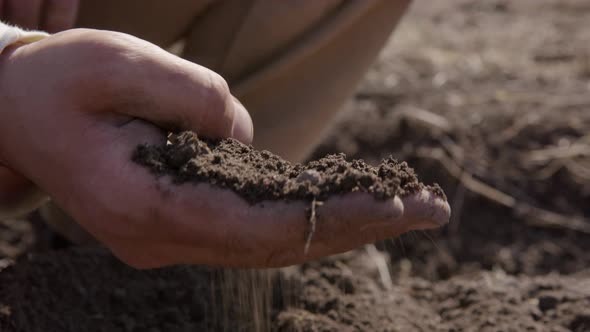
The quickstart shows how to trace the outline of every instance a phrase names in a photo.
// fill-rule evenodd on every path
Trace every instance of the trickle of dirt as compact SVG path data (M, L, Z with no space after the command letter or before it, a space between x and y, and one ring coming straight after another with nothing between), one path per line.
M376 167L359 160L347 161L344 154L336 154L303 164L292 164L267 151L258 151L233 139L211 140L198 138L194 132L183 132L179 134L171 134L166 145L139 145L132 156L133 161L149 168L157 176L170 175L176 183L207 183L232 190L252 204L267 200L324 200L332 195L356 192L366 192L381 200L411 194L425 187L418 179L413 169L404 162L399 162L392 158L385 159ZM442 190L436 185L429 188L436 194L444 197Z

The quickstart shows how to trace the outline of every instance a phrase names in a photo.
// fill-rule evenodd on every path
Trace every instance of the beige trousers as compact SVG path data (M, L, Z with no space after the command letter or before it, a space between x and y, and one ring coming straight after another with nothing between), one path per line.
M357 84L375 59L409 4L410 0L189 0L159 0L82 0L77 26L120 31L135 35L166 48L180 41L184 46L178 53L185 58L214 70L226 78L234 95L243 103L252 115L255 131L254 146L272 151L291 161L301 161L311 152L335 114L353 93ZM81 239L80 232L55 206L48 205L42 211L47 220L70 239Z
M226 78L235 96L240 99L252 115L255 131L254 146L270 150L292 161L302 160L311 151L332 118L354 91L357 84L379 53L408 5L409 0L227 0L223 1L183 0L162 1L158 0L82 0L78 26L115 30L130 33L166 48L180 39L186 42L181 54L185 58L212 69Z

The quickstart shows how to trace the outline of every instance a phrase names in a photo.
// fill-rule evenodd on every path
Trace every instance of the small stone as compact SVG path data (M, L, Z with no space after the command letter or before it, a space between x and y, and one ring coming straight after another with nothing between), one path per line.
M297 176L296 181L300 183L305 181L309 181L311 184L315 185L319 183L321 179L321 174L316 170L312 169L308 169L300 173L298 177Z

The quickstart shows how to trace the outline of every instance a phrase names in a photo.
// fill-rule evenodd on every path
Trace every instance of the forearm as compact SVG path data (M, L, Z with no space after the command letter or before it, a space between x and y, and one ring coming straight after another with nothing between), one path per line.
M9 168L7 163L2 159L8 159L1 150L1 147L7 145L10 140L2 135L0 135L0 139L5 141L0 143L0 219L9 218L22 215L40 206L43 202L47 200L47 196L28 180L13 170ZM11 46L30 43L45 38L47 34L40 32L29 32L4 24L0 21L0 62L4 49ZM10 125L9 113L8 110L0 110L0 131L5 131L4 126ZM0 89L0 102L2 99L2 92Z

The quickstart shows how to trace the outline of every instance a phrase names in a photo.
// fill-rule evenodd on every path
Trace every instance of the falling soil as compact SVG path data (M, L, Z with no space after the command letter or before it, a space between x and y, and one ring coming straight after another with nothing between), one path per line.
M356 192L368 192L379 200L412 194L425 186L419 182L414 172L406 163L387 157L377 168L361 160L347 161L344 154L329 155L316 161L294 165L267 151L259 151L234 139L212 140L199 139L195 133L185 132L170 135L168 145L139 145L132 158L134 161L148 167L155 175L170 175L176 183L208 183L233 190L251 204L267 200L324 200L332 195ZM439 186L433 186L432 191L439 195L445 196Z

